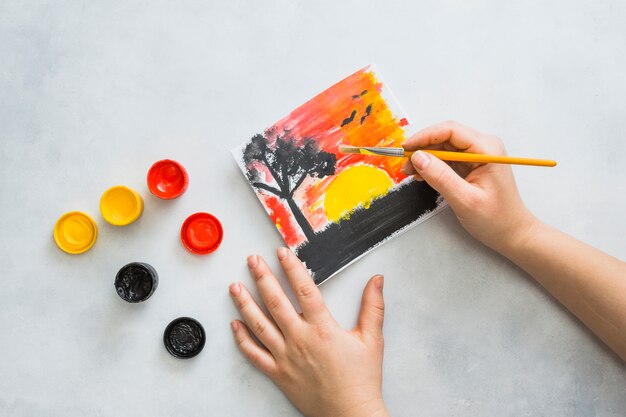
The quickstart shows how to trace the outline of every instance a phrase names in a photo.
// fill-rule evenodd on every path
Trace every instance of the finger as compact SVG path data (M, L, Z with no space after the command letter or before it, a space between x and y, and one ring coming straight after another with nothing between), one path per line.
M485 164L477 163L460 162L454 161L448 162L448 164L457 174L463 178L466 178L469 173L473 170ZM416 170L410 158L409 157L403 166L401 170L404 174L408 176L413 175L414 178L419 181L423 180Z
M288 329L301 320L301 319L267 264L262 257L256 255L248 256L248 266L253 276L262 299L269 312L284 335Z
M291 251L286 248L279 248L277 251L278 258L290 282L302 311L304 318L310 320L314 320L326 317L328 313L322 296L310 274L296 256Z
M404 149L409 150L416 150L448 142L457 150L472 152L484 152L487 145L486 135L482 135L476 131L469 127L453 121L448 121L431 126L421 130L405 141L403 144Z
M410 159L410 157L405 163L401 170L404 174L408 176L412 176L415 180L420 181L424 181L424 180L417 172Z
M275 373L277 366L274 357L267 350L260 346L252 337L245 324L238 320L233 320L231 323L231 328L239 349L243 353L247 360L263 373L271 377Z
M260 308L246 288L240 283L233 283L230 287L230 294L242 316L247 324L259 341L269 349L272 353L280 352L284 347L284 337L278 329L275 324L270 321Z
M401 170L404 174L408 176L413 175L416 173L415 167L413 165L409 157L403 165L401 169Z
M366 334L378 340L383 338L382 332L384 317L384 304L383 291L384 277L381 275L376 275L369 280L363 292L360 311L358 319L357 326L361 333Z
M443 196L453 208L457 207L470 199L475 191L473 187L456 173L449 165L437 158L427 153L421 151L417 151L412 155L411 160L418 173L426 182Z

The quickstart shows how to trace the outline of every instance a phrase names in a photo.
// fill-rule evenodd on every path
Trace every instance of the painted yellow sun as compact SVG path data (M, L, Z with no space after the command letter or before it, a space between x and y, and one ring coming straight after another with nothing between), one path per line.
M385 171L376 167L367 165L355 165L346 169L336 176L327 188L324 199L324 210L328 219L331 221L336 222L343 217L347 217L349 213L360 205L366 208L368 208L374 198L384 195L393 187L393 181Z

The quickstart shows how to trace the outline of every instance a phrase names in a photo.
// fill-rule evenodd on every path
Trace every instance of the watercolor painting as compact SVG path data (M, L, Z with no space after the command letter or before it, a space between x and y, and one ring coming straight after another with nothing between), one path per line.
M400 169L407 159L355 154L343 154L338 151L339 144L358 146L400 146L406 137L409 124L388 89L377 76L373 68L369 65L327 89L261 133L255 135L233 151L233 155L269 216L289 247L293 250L311 272L318 285L380 244L438 212L445 204L437 192L426 184L403 174Z

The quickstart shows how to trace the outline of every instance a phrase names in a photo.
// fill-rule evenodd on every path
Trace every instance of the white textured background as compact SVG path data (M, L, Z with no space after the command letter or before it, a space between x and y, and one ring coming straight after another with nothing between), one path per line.
M18 1L0 0L0 414L10 416L292 416L298 413L275 387L242 359L231 338L228 321L236 315L226 291L233 279L250 283L243 257L255 251L271 258L281 241L229 154L229 150L339 79L369 63L375 63L417 127L452 118L504 138L510 153L558 159L557 169L514 168L526 203L540 218L622 259L626 257L626 170L624 166L626 117L626 3L622 1L325 1ZM385 272L387 304L384 394L392 416L623 416L626 412L626 367L519 269L470 238L448 210L368 255L322 287L327 302L342 325L354 325L362 287L371 274ZM226 237L220 250L207 258L190 255L176 238L182 220L194 211L211 211L223 221ZM94 249L80 256L65 255L51 240L55 219L68 210L85 210L97 220L100 234ZM98 211L99 196L109 186L121 183L137 188L145 198L145 215L126 229L106 225ZM193 360L172 359L162 346L162 331L170 320L184 314L200 319L209 334L205 350ZM129 261L149 261L162 277L155 295L144 305L126 305L113 291L116 270ZM190 187L177 201L159 201L148 194L143 178L152 162L165 157L177 159L189 169Z

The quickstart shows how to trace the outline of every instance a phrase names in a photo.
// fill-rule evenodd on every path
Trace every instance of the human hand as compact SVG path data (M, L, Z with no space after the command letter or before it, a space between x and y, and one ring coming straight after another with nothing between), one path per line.
M407 174L416 173L416 179L426 181L444 197L466 230L473 236L486 245L500 252L520 244L537 221L521 200L514 178L511 167L504 164L479 164L457 163L453 165L462 175L467 174L464 179L447 164L434 156L420 151L414 153L403 169ZM501 140L494 136L480 133L468 127L455 122L450 121L431 126L420 131L404 142L403 146L405 150L438 149L498 155L506 155L506 151Z
M258 254L248 257L248 266L254 278L261 297L273 320L267 317L245 287L240 283L230 284L230 293L246 324L238 320L232 321L231 327L240 350L251 363L273 381L302 413L308 416L341 417L388 416L382 399L383 319L384 314L383 287L383 276L378 275L371 278L364 290L357 326L349 331L342 329L328 311L321 294L308 272L296 256L286 248L279 248L277 252L278 258L289 280L302 310L301 315L296 311L265 261ZM262 344L257 343L250 334L250 330Z

